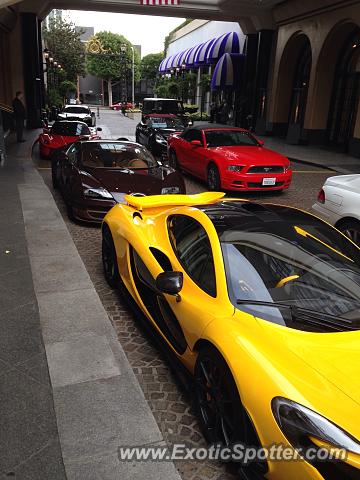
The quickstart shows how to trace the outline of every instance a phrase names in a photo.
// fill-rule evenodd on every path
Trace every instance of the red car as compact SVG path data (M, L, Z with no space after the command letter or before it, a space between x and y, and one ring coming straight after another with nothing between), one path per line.
M168 140L168 152L169 162L171 166L187 172L207 182L209 190L253 191L274 190L280 191L288 188L291 182L292 174L289 160L282 155L263 147L263 143L254 137L250 132L240 128L219 126L199 125L186 129L183 133L170 136Z
M112 104L110 108L113 110L118 111L122 109L123 102L119 102L115 104ZM125 102L125 108L128 109L133 109L134 107L134 105L130 102Z
M51 127L45 126L42 133L40 134L38 139L39 143L40 156L43 158L49 158L54 150L61 148L74 142L80 139L86 139L91 140L100 138L97 134L97 132L102 130L101 128L93 129L95 128L90 129L84 122L74 121L56 121Z

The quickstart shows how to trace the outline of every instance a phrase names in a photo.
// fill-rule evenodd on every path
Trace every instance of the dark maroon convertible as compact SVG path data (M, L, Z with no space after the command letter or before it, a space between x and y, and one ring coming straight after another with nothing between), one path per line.
M124 194L139 193L148 195L155 194L167 194L186 193L183 179L181 175L173 169L159 164L148 150L136 143L121 141L80 141L73 144L66 150L59 150L52 159L52 179L54 188L60 189L67 207L69 218L92 222L101 222L106 213L117 203L124 203Z

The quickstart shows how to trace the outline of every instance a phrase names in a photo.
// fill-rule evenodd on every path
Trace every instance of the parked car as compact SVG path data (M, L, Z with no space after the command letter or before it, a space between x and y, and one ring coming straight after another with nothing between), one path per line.
M142 112L143 116L151 114L173 114L177 116L183 120L186 124L186 126L192 125L192 121L189 115L185 113L184 107L182 101L176 99L158 98L145 98L143 102L142 108Z
M260 456L242 466L240 478L253 479L360 479L360 445L359 402L360 370L358 347L360 335L360 250L337 230L312 215L290 207L222 198L224 193L207 192L199 195L179 196L126 197L127 203L113 209L106 215L102 228L102 255L105 278L112 287L119 287L164 349L182 376L190 376L195 408L206 439L211 443L230 447L237 445L268 448L277 444L297 456L294 462ZM344 449L342 457L319 461L314 454L320 447Z
M103 131L100 127L96 129L90 129L84 122L72 121L56 121L52 126L44 125L43 132L38 136L40 156L43 158L49 158L54 151L72 143L80 139L100 139L98 132Z
M292 172L289 160L282 155L271 150L264 148L263 143L248 131L234 127L199 125L188 128L181 135L172 135L168 141L168 155L170 165L174 168L186 171L196 177L207 182L209 190L257 191L272 190L282 191L290 187Z
M118 111L122 109L123 103L124 102L120 102L113 104L109 107L113 110ZM134 107L133 103L129 102L125 102L125 108L128 109L133 109Z
M89 127L96 127L96 118L95 113L91 111L89 107L85 105L66 105L63 110L63 111L58 114L57 120L76 120L85 122Z
M147 147L154 155L165 158L167 157L167 141L170 135L176 133L181 133L185 128L187 126L183 120L175 115L171 114L148 114L143 116L141 121L136 128L136 142L137 142Z
M319 193L317 200L312 209L323 218L337 228L360 246L360 174L354 174L352 175L345 175L335 176L328 178Z
M68 150L57 152L52 161L52 179L54 188L59 188L67 206L69 218L92 222L101 222L108 210L118 203L124 202L124 196L129 193L152 194L162 194L185 193L185 186L182 176L171 168L160 165L146 148L132 142L102 140L98 141L80 141L73 144Z

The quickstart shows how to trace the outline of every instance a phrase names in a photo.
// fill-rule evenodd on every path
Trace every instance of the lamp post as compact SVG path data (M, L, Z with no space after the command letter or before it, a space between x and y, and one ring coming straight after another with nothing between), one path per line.
M132 49L132 102L133 108L135 105L135 51L133 46L131 44L130 48Z

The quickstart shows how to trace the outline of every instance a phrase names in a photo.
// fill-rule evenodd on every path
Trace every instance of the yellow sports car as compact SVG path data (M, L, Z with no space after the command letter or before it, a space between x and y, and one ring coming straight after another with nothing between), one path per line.
M312 215L290 207L223 198L223 193L207 192L199 195L126 196L127 205L117 205L106 215L102 227L104 272L109 285L121 287L141 311L158 336L193 377L195 401L200 421L207 440L231 447L242 477L253 480L263 478L284 480L327 479L360 479L360 250L349 239L332 227ZM236 445L262 447L262 454L245 463Z

